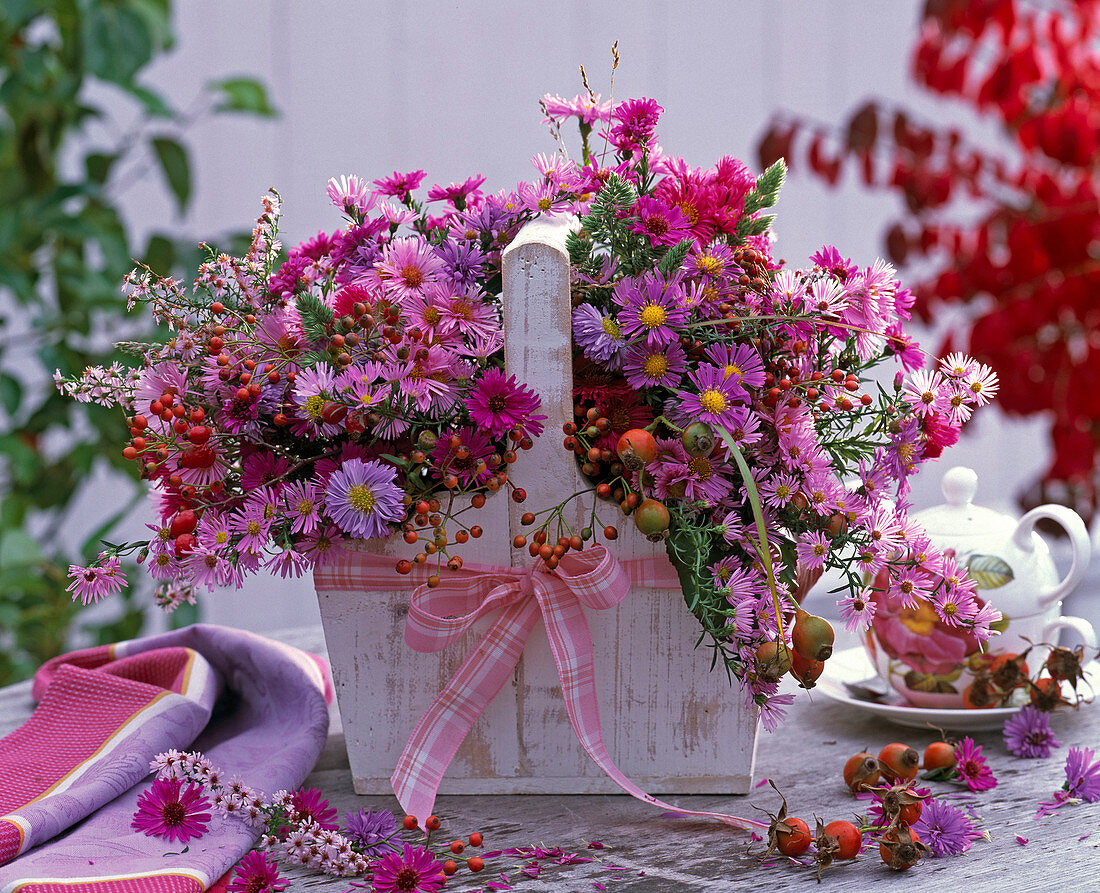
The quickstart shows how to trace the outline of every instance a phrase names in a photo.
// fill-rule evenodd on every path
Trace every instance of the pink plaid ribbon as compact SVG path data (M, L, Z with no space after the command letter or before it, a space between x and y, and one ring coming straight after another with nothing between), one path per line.
M589 757L623 790L639 800L678 814L711 818L741 829L767 828L766 824L725 814L681 809L647 794L620 771L611 758L603 740L596 693L592 640L583 608L609 609L628 595L631 582L622 566L605 548L598 546L562 557L555 572L538 565L525 570L481 566L446 577L435 589L421 585L412 591L406 629L406 644L420 652L438 652L462 637L477 620L492 611L501 611L494 623L419 720L399 760L391 780L395 794L408 815L430 816L440 783L459 746L479 716L511 676L529 636L541 616L557 668L565 705L576 736ZM392 574L391 559L371 555L367 565L375 564Z

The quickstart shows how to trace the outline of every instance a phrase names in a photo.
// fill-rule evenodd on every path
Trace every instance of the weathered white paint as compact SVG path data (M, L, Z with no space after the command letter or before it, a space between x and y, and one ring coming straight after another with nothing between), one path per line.
M593 640L603 734L618 767L650 793L745 793L750 787L755 753L756 719L722 670L709 671L709 652L692 649L700 631L678 591L636 587L616 609L586 612ZM485 533L466 560L503 565L527 565L528 551L509 548L523 510L548 508L584 488L574 457L560 446L560 424L572 418L569 271L564 242L571 220L532 223L520 233L504 255L504 297L507 370L539 391L548 420L546 432L515 466L529 497L522 507L497 493L476 516ZM429 655L413 653L402 640L409 591L397 588L383 592L321 592L319 599L356 792L378 794L390 791L390 776L415 722L487 627L488 619L449 652ZM608 793L620 790L584 755L568 720L548 642L540 624L529 641L512 680L492 702L458 752L440 791L446 793ZM613 551L623 559L663 552L626 521ZM574 529L584 527L591 504L579 498L571 504L565 518ZM397 558L411 551L400 539L361 546Z

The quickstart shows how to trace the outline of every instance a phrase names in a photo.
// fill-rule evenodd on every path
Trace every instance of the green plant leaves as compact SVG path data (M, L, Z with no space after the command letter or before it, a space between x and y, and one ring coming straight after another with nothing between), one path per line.
M975 580L979 589L994 589L1002 587L1014 579L1012 567L996 555L974 554L968 559L967 568L969 576Z
M258 80L247 78L232 78L224 80L208 82L207 88L220 96L213 110L217 112L244 112L266 117L274 117L279 113L270 103L265 87Z
M82 43L89 71L105 81L124 85L131 82L136 73L150 61L153 53L153 39L146 19L129 4L108 2L92 3L82 17Z
M0 402L9 417L14 417L20 407L23 389L21 383L10 374L0 372Z
M191 177L189 160L185 149L178 141L165 137L159 137L151 140L157 158L168 185L177 200L178 209L181 213L185 210L191 194Z

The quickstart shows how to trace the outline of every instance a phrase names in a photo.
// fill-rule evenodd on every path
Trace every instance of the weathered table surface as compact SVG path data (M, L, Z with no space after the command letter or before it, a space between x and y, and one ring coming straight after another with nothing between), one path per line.
M486 851L540 843L599 859L595 862L559 866L546 863L540 877L530 880L515 870L522 860L502 856L492 859L480 876L462 872L446 884L448 890L485 890L485 881L500 883L502 871L517 891L593 891L599 882L612 891L732 891L761 886L778 892L814 883L812 869L788 864L761 866L758 856L763 847L743 833L719 824L669 817L627 796L520 796L443 796L437 802L437 813L445 820L440 835L464 836L477 829L484 834ZM1000 783L994 790L977 795L974 802L990 840L977 840L967 855L925 860L909 872L894 874L881 865L876 848L824 872L822 888L849 890L894 886L908 890L981 891L1100 890L1100 803L1069 806L1039 821L1033 818L1038 802L1062 785L1065 753L1069 745L1100 746L1100 705L1055 716L1053 729L1065 746L1047 760L1020 760L1006 751L999 732L975 733ZM801 697L790 710L786 723L774 734L760 733L755 778L774 780L788 799L793 814L828 821L865 810L865 804L850 797L840 777L845 758L867 746L874 749L898 739L921 749L937 734L901 728L823 698ZM305 785L320 788L341 813L356 807L399 809L393 797L360 797L353 793L338 715L334 714L328 745ZM694 796L673 799L679 805L755 818L763 817L753 806L776 811L779 798L764 784L745 797ZM33 709L29 682L0 690L0 737L21 724ZM289 891L347 891L348 881L288 870ZM320 627L285 632L276 637L316 652L324 650ZM604 850L587 849L591 840L603 842ZM937 792L959 788L932 784ZM1030 841L1019 846L1017 835Z

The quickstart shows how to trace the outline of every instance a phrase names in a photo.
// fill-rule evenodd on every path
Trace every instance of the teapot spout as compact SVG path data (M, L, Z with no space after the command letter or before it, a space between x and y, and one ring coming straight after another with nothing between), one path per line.
M1077 513L1066 507L1054 504L1036 507L1023 516L1013 534L1012 538L1015 545L1026 552L1034 552L1036 535L1033 528L1040 519L1053 520L1065 529L1072 547L1072 562L1068 573L1058 584L1037 594L1037 601L1042 608L1062 599L1072 591L1083 577L1091 559L1091 542L1083 521Z

